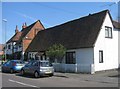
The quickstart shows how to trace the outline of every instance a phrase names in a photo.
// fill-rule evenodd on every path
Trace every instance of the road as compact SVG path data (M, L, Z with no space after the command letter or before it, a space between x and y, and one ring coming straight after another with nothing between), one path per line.
M2 74L2 87L118 87L118 78L114 77L110 77L97 74L96 75L84 74L78 74L62 73L54 73L56 74L52 77L47 77L47 76L40 78L37 79L32 77L33 76L22 76L18 73L14 74L4 73L0 73L0 77Z

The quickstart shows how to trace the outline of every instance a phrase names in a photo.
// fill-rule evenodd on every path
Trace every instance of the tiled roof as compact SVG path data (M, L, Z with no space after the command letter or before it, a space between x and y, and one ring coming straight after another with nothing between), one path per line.
M26 51L28 52L31 51L44 51L48 49L48 47L52 46L54 44L61 44L67 48L68 49L75 49L80 48L93 47L95 42L97 38L103 22L105 18L107 12L108 13L110 14L108 10L105 10L98 13L92 14L91 14L87 16L71 21L68 22L57 26L46 29L44 31L40 31L33 40Z
M113 20L113 24L115 28L120 29L120 22L114 21Z
M12 42L16 42L20 39L22 32L17 32L11 39L7 41L7 43Z
M40 21L39 19L38 21L37 21L30 25L24 28L19 32L16 33L11 39L7 41L7 43L11 42L15 42L19 43L23 41L22 40L28 33L37 22L39 21L43 28L44 28L44 27Z
M34 23L30 25L25 28L22 29L21 32L22 33L19 40L18 39L17 43L20 43L22 40L27 34L36 23L37 22Z

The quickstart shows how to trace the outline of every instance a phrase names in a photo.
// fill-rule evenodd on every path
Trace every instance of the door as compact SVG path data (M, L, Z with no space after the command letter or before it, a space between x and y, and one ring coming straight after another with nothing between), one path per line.
M28 72L32 74L36 71L39 71L39 62L35 61L36 62L33 62L31 66L30 66L28 71L30 71Z

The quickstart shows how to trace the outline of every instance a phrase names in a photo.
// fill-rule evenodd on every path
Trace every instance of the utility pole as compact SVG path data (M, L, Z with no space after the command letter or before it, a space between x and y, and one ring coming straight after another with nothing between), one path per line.
M4 52L5 58L6 61L6 37L7 33L6 35L7 25L7 20L5 19L1 20L4 22L4 27L3 34L4 32L3 36L4 34L3 39L5 45L4 49L5 48Z

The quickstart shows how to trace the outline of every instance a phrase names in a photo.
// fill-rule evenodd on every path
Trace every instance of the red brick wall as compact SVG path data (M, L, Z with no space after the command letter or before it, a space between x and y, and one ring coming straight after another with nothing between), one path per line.
M44 29L42 25L41 26L40 22L37 22L29 32L23 40L23 49L24 53L25 51L28 47L31 42L35 36L39 31ZM26 37L27 37L27 38L26 39Z

